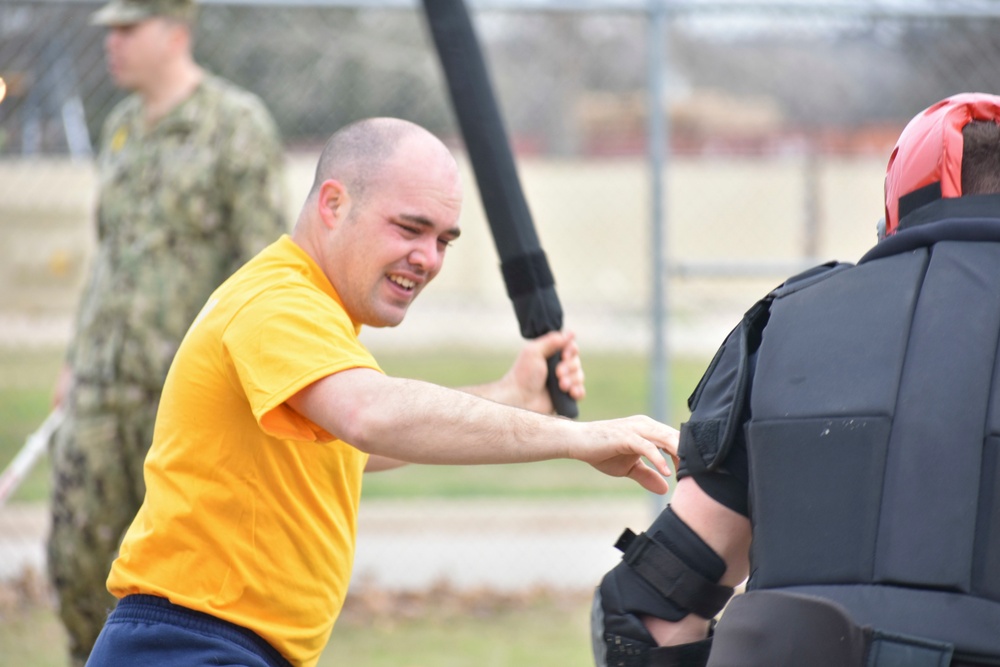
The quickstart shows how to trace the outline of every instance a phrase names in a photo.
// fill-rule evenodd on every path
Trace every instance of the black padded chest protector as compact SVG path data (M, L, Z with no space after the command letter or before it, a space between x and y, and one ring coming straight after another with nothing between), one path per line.
M846 607L857 621L883 630L950 641L964 654L1000 656L1000 371L997 360L1000 335L1000 243L944 241L859 264L802 290L776 294L758 353L746 431L750 470L750 512L754 530L749 588L797 591L830 598Z

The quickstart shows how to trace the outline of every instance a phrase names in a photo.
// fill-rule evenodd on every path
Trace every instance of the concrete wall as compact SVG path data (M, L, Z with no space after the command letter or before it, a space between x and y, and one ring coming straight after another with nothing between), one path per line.
M650 295L650 178L642 157L586 161L524 159L519 166L527 197L556 278L568 325L587 331L609 344L630 340L640 346ZM68 335L66 322L72 314L93 246L94 171L90 162L0 160L0 331L15 322L46 320L60 322L56 336ZM666 189L668 223L667 252L675 261L754 261L784 263L800 258L805 241L803 222L809 192L806 163L800 156L766 158L678 158L672 162ZM462 160L466 192L462 237L450 251L444 269L401 327L413 339L440 338L442 330L455 341L473 341L482 336L503 343L517 342L517 330L497 266L498 262L470 169ZM874 225L881 212L882 160L871 158L829 158L817 165L813 191L817 203L820 259L856 260L874 241ZM670 302L676 323L715 318L727 322L754 298L784 277L782 267L762 278L690 278L671 281ZM294 153L287 157L289 221L293 221L311 182L316 153ZM382 332L372 332L373 340L381 340Z

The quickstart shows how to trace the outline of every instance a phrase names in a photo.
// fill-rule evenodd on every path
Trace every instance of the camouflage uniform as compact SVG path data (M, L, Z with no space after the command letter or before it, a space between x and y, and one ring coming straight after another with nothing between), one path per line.
M49 569L60 600L60 612L67 629L74 661L84 663L115 599L105 590L105 581L121 537L145 495L141 467L152 437L156 407L169 365L186 330L213 289L243 263L285 231L281 145L273 122L258 98L207 72L196 92L151 128L146 128L141 100L133 94L112 111L105 126L99 159L98 251L77 315L75 338L68 353L75 381L66 403L69 417L53 441L52 527L48 547Z

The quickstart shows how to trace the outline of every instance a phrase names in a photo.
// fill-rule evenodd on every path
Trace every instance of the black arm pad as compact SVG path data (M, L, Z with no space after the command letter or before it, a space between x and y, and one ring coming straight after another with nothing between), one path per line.
M654 667L655 643L640 618L650 616L670 621L679 621L692 612L709 619L721 610L733 593L732 589L718 584L726 569L726 563L668 507L650 527L648 533L638 537L626 530L625 544L618 543L626 552L622 562L605 575L596 594L592 619L593 645L598 666ZM661 652L664 656L678 652Z
M690 567L669 548L650 538L645 534L637 535L626 529L616 546L624 551L623 560L663 597L680 606L705 618L711 618L721 611L733 594L733 588L720 585L702 575L699 571Z
M650 651L647 667L706 667L712 644L712 636L703 640L681 645L655 648Z

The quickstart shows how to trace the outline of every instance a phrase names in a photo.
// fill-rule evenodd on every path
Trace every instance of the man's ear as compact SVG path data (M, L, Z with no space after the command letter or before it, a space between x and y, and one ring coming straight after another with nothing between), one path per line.
M318 212L320 217L328 228L333 229L348 217L352 203L350 196L345 186L339 181L332 179L328 179L321 184L317 204Z
M165 29L167 32L171 52L176 55L186 54L190 54L193 44L193 37L190 26L187 25L180 21L174 20L164 19Z

